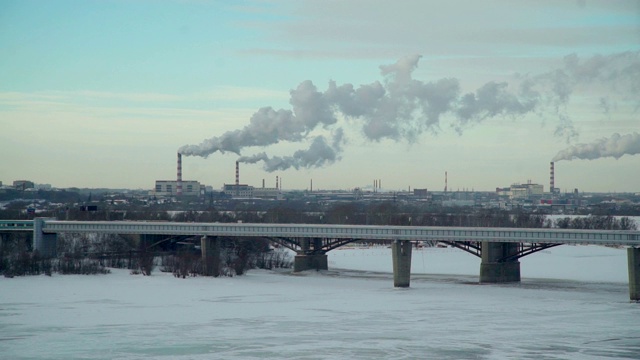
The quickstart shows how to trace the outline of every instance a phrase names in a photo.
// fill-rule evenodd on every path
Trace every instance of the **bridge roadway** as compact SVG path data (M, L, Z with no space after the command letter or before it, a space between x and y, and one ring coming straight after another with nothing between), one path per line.
M327 269L327 252L351 242L362 240L392 240L394 286L408 288L410 279L411 241L442 241L462 249L481 258L480 283L495 283L520 281L520 267L519 258L553 246L565 244L586 244L624 246L628 248L629 280L630 296L632 300L640 300L640 231L552 229L544 228L498 228L353 225L302 224L220 223L189 223L142 221L63 221L37 217L30 225L28 221L0 221L0 231L34 230L34 248L46 254L55 252L55 237L57 233L90 233L178 235L202 236L201 243L204 262L213 267L211 258L219 255L219 239L226 237L254 237L267 238L296 251L294 271L313 269ZM217 270L207 272L216 275Z

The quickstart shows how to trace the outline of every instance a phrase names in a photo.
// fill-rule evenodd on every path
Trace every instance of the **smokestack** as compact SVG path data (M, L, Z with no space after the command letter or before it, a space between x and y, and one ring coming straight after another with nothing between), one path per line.
M381 189L381 181L379 178L378 183L378 188Z
M310 182L310 192L313 192L313 179L311 179Z
M444 190L445 194L447 192L448 182L448 175L446 171L445 172L445 185Z
M182 157L181 153L177 153L177 174L176 195L178 196L182 196Z
M264 190L265 186L265 180L263 177L262 182L262 187Z
M555 177L554 162L550 162L550 193L554 193L555 187Z
M239 161L236 161L236 173L235 184L236 196L239 196Z
M279 179L277 175L276 178L276 189L279 189Z

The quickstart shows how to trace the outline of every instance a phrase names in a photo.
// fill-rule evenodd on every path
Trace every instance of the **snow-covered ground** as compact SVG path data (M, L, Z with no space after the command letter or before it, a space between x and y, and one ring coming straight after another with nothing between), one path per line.
M151 277L132 276L125 270L113 270L113 274L96 276L43 276L0 279L0 359L400 359L567 359L640 358L640 304L628 302L626 251L592 246L560 246L522 259L522 283L506 285L477 285L479 260L459 249L413 249L411 289L394 289L392 283L390 249L382 247L336 250L329 253L329 271L292 274L288 271L251 271L243 277L178 279L156 271Z

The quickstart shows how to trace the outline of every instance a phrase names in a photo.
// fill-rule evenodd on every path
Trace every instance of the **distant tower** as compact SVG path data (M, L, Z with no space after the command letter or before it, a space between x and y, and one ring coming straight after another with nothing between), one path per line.
M275 185L276 189L279 189L279 179L277 175L276 177L276 187Z
M313 192L313 179L311 179L310 182L310 192Z
M239 196L239 187L240 189L239 182L239 161L236 161L235 165L236 165L235 183L236 196Z
M554 162L550 162L550 193L552 193L552 195L555 191L555 177Z
M177 174L176 195L178 196L182 196L182 157L181 153L177 153Z
M448 175L446 171L445 172L445 185L444 190L445 194L447 192L448 184Z

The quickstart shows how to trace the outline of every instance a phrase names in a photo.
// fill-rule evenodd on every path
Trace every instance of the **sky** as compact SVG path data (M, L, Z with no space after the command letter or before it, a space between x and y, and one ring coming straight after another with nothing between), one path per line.
M183 180L197 180L216 189L235 181L235 161L241 160L241 183L272 187L279 175L283 190L308 189L313 178L313 189L369 189L377 179L386 191L420 188L442 191L447 171L449 190L488 190L529 181L549 187L549 161L556 160L556 185L561 191L640 192L640 1L631 1L347 1L224 1L186 0L164 1L7 0L0 2L0 179L5 185L21 178L58 187L86 187L152 189L156 181L176 179L176 153L183 153Z

